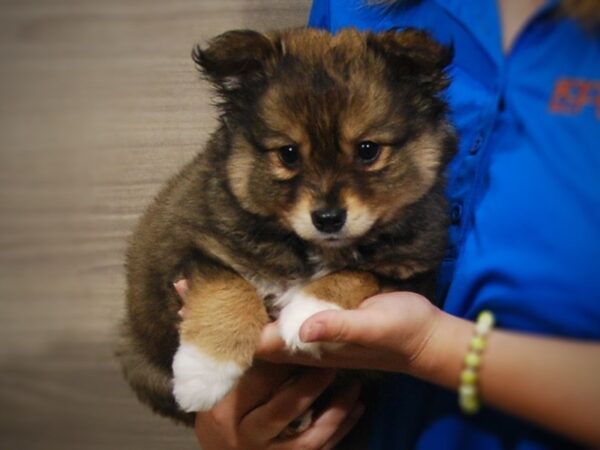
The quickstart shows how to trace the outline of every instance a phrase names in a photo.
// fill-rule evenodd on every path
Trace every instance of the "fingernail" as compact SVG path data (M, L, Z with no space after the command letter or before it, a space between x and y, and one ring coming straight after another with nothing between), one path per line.
M300 337L303 342L311 342L318 341L324 333L325 328L323 324L319 322L314 323L310 323L307 327L302 329Z

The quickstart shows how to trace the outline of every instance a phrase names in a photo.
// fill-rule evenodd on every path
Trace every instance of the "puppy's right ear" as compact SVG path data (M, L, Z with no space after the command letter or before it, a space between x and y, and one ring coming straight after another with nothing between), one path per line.
M276 43L263 34L250 30L236 30L229 31L214 38L210 41L207 48L203 50L198 44L192 52L192 58L202 72L214 83L225 92L237 89L248 81L255 80L265 75L274 64L279 51Z
M411 79L418 83L421 89L430 89L435 92L446 88L449 84L449 80L445 70L452 60L454 52L452 46L444 46L437 42L425 31L412 28L392 30L375 34L371 33L367 38L367 46L385 58L398 76Z

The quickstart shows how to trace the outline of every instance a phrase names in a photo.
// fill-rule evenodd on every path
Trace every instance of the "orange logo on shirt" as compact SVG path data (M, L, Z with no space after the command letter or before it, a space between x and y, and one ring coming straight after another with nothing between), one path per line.
M558 80L555 85L553 96L550 102L550 111L554 113L561 114L575 115L580 113L585 107L591 107L595 109L596 115L600 120L600 81L592 81L577 79L562 78Z

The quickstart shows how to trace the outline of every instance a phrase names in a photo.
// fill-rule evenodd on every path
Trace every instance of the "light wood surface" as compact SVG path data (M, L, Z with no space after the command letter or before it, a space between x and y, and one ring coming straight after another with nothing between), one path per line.
M140 213L164 181L200 148L215 124L208 88L195 71L189 56L193 44L232 28L265 29L305 24L310 0L13 0L0 2L0 449L14 450L37 449L197 449L190 432L152 414L138 403L123 381L112 352L116 326L123 311L124 274L122 264L126 238Z

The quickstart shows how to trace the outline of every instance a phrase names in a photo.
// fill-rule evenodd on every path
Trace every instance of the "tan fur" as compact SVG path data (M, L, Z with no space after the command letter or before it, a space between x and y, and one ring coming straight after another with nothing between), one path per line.
M417 275L425 272L430 269L426 266L415 261L407 261L400 265L381 266L381 273L383 273L390 277L405 280L407 280Z
M314 198L306 189L299 194L299 197L290 210L286 212L284 212L282 218L288 225L295 229L300 236L306 238L310 238L314 232L314 227L311 220L310 212L313 208L314 202Z
M212 255L221 263L235 270L239 268L235 265L236 259L235 253L230 250L223 242L209 235L205 235L196 242L197 246L204 251Z
M269 88L261 100L260 113L262 118L277 135L266 138L264 144L269 148L274 150L281 146L289 144L299 144L304 157L308 156L308 144L305 133L297 119L304 111L290 111L286 114L287 99L286 97L285 86L279 85L269 87Z
M378 218L372 205L370 205L362 201L358 196L349 189L341 192L342 203L348 211L348 217L347 222L348 234L354 237L362 235L368 231L371 228Z
M232 155L227 164L227 171L229 183L233 192L239 200L243 203L245 207L256 213L261 213L261 210L253 207L252 203L247 201L250 196L249 188L248 184L249 176L253 168L254 158L251 153L251 149L248 143L241 137L237 137L233 144Z
M410 154L419 171L419 190L427 190L432 186L436 179L440 164L440 160L439 156L441 152L442 142L442 136L440 132L430 131L432 132L423 133L419 138L407 145L405 151Z
M390 143L390 135L378 130L377 127L383 125L387 127L401 127L403 123L389 124L390 117L389 110L391 106L389 92L383 81L377 77L378 72L368 78L361 70L357 70L358 73L350 78L348 90L352 93L348 101L347 107L340 118L341 134L346 145L365 140L372 140L378 142ZM374 60L375 70L382 62Z
M320 299L326 300L340 306L345 309L355 309L367 298L371 297L379 292L379 284L376 278L371 273L354 271L342 271L330 274L312 282L302 290L306 293Z
M388 197L383 195L371 207L382 223L397 220L399 212L408 205L416 201L433 186L437 179L441 162L440 157L443 145L443 133L426 132L405 146L403 150L407 156L405 165L397 166L396 174L406 173L404 177L407 181L398 192L390 192Z
M186 301L186 315L180 326L181 340L193 344L212 358L222 361L233 361L243 367L248 367L251 363L258 338L263 327L268 323L269 319L262 301L258 296L254 287L241 277L231 272L224 271L208 271L191 279L190 289Z
M326 32L315 29L310 29L303 33L282 33L282 39L285 44L286 52L302 58L303 62L316 65L319 61L323 59L323 56L330 46L329 40L322 38Z

